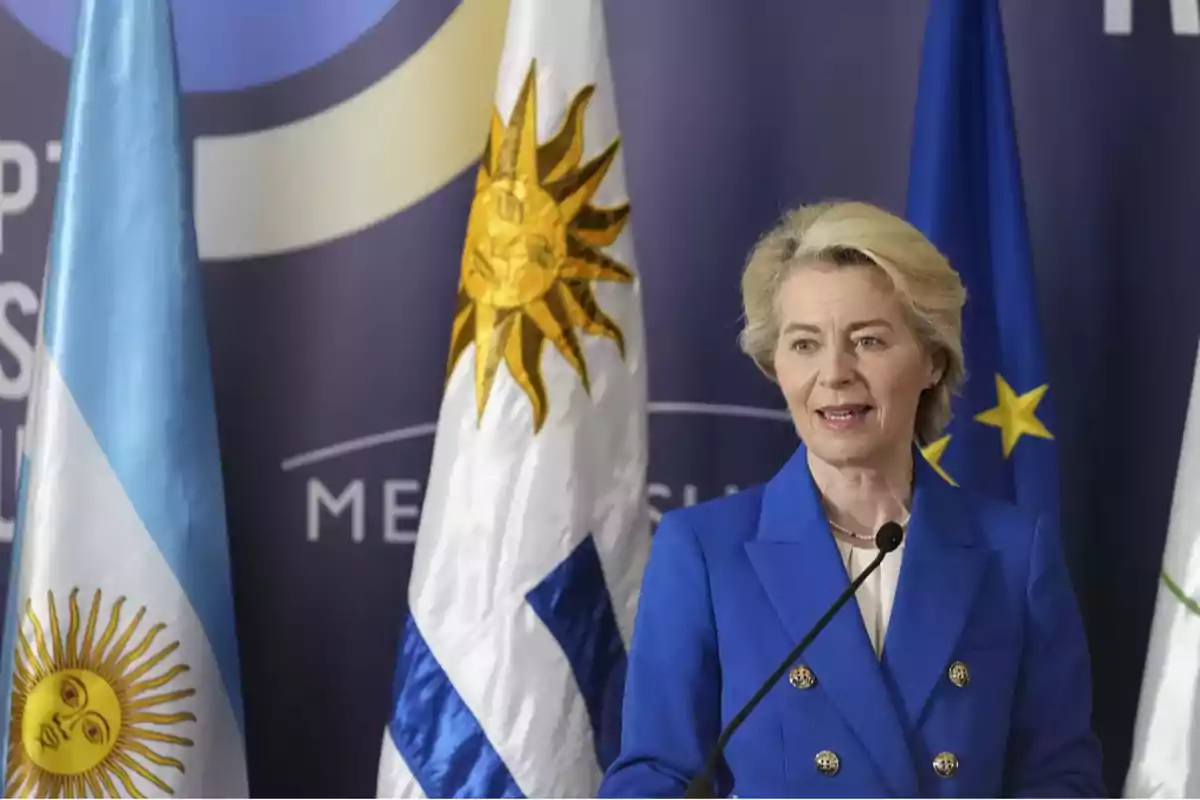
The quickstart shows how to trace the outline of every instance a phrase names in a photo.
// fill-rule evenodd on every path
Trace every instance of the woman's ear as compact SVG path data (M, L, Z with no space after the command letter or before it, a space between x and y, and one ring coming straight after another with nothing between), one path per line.
M930 358L930 368L929 381L927 387L931 389L938 385L945 373L947 357L944 351L940 350Z

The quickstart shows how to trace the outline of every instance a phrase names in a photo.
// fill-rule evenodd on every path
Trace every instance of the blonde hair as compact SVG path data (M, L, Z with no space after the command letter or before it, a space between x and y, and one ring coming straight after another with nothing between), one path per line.
M779 337L779 290L784 280L797 268L816 263L875 266L889 278L904 307L918 341L943 369L939 382L921 394L914 433L919 444L928 444L939 436L951 418L951 399L966 377L961 339L962 309L967 295L959 276L947 260L923 234L907 222L875 206L860 202L831 202L803 206L786 214L780 223L760 239L752 249L742 277L742 293L745 323L739 338L742 350L774 381L773 356Z

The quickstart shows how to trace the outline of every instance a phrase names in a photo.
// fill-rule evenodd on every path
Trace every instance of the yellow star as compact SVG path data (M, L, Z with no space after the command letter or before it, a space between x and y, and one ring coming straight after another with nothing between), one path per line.
M945 452L951 439L951 435L946 435L920 449L925 459L942 478L948 483L954 486L958 485L940 465L940 459Z
M1022 435L1026 434L1041 438L1053 440L1053 435L1035 415L1037 407L1048 389L1048 384L1044 384L1024 394L1018 396L1001 375L997 374L996 379L998 402L996 407L980 413L974 418L979 422L1001 429L1004 456L1009 457Z

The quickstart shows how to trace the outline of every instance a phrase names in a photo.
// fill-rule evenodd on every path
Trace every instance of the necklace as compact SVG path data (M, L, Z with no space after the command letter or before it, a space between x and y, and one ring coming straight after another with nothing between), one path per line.
M839 533L855 541L874 544L874 537L864 535L840 525L830 519L829 524L835 533Z
M873 544L876 538L872 535L865 535L849 529L835 522L831 519L827 517L827 521L834 531L848 537L854 541ZM911 518L911 512L906 515L904 520L897 523L903 528L907 528L908 523Z

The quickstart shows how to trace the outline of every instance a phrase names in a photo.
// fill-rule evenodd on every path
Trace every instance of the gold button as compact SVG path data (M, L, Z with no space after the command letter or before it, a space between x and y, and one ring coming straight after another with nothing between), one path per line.
M791 670L789 674L789 681L792 686L798 689L808 689L815 685L817 681L816 676L808 666L804 665L799 665Z
M827 750L823 750L816 754L815 759L816 767L819 773L826 776L833 776L840 770L840 759L834 752Z
M944 778L948 778L952 776L957 772L958 766L958 759L953 753L947 752L941 752L933 760L933 769L936 774Z
M961 661L955 661L950 666L948 670L948 675L951 682L957 687L961 688L967 685L970 680L970 674L967 665Z

